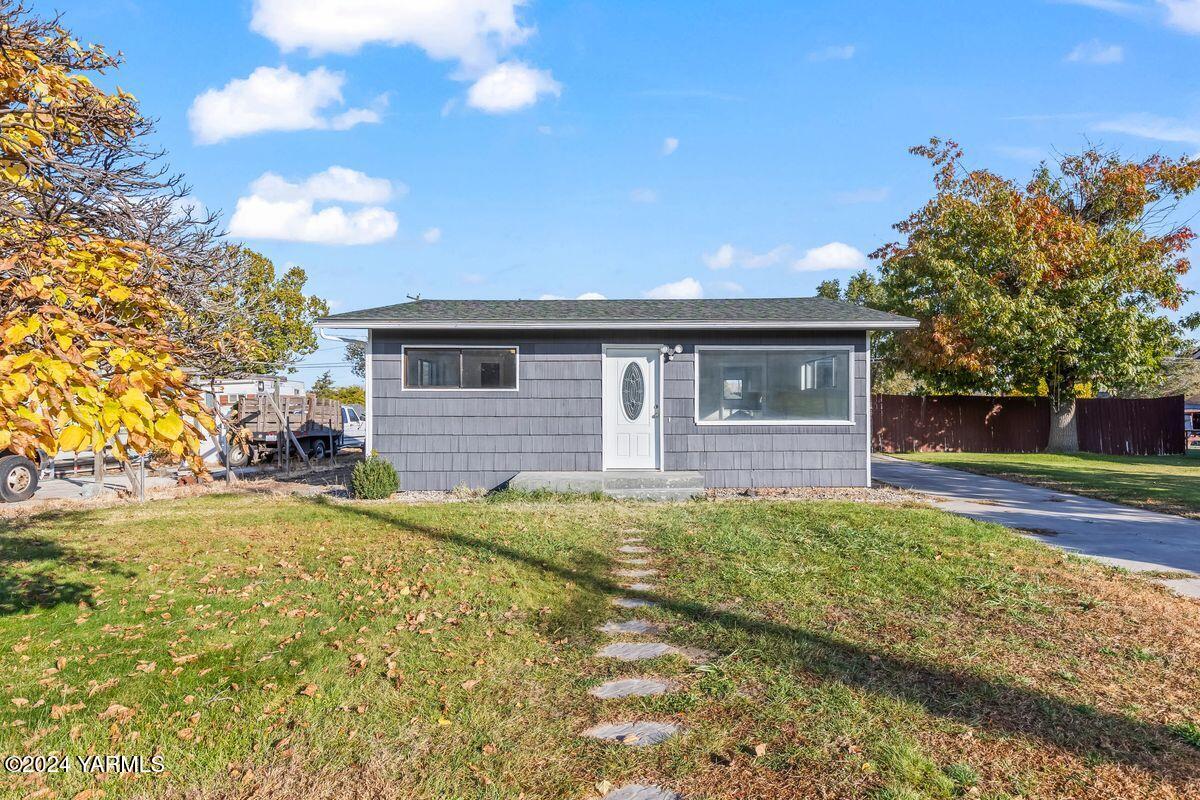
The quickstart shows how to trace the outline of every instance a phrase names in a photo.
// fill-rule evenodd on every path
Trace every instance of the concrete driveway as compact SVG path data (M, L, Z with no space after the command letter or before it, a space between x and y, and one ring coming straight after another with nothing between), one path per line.
M949 512L1018 529L1051 546L1137 572L1188 572L1195 577L1166 579L1161 582L1184 596L1200 598L1200 521L1164 514L939 466L906 461L878 455L873 458L872 469L875 481L932 495L934 505Z

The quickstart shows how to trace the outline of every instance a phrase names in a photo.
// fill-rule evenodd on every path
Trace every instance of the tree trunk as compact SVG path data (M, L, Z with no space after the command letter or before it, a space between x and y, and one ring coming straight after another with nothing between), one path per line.
M1074 453L1079 452L1076 407L1076 400L1073 396L1063 398L1056 403L1051 395L1051 414L1049 439L1046 451L1058 453Z

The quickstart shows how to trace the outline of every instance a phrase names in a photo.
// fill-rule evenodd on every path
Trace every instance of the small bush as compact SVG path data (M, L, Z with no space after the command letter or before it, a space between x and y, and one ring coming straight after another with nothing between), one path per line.
M360 499L386 499L399 490L399 482L397 474L391 463L373 454L370 457L356 464L351 475L351 492L354 497Z

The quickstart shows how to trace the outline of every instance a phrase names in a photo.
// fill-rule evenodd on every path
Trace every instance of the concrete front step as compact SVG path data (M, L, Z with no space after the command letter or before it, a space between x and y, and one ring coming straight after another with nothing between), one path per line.
M704 496L704 479L702 473L695 471L611 470L607 471L530 471L517 473L508 483L509 488L528 491L541 490L588 493L597 491L619 499L662 500L684 500Z

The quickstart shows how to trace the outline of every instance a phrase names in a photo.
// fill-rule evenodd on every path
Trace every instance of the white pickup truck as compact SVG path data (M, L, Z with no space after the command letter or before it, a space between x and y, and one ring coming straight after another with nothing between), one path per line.
M360 447L365 447L366 427L366 420L365 411L362 406L354 405L342 405L341 410L343 426L342 442L343 446Z

